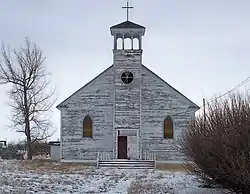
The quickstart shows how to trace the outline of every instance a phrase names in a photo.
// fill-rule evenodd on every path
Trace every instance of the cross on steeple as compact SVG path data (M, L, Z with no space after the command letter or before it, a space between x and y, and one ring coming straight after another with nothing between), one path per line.
M121 7L127 9L127 22L129 19L129 9L135 8L130 6L129 8L129 2L127 0L127 6L125 7Z

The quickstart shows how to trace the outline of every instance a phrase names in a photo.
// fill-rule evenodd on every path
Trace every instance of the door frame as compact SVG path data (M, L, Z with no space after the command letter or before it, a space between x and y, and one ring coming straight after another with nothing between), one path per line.
M118 136L117 141L117 159L128 159L128 140L127 136ZM126 149L126 157L124 158L119 158L119 138L122 138L120 139L124 138L124 141L125 141L126 138L126 146L125 145ZM125 143L125 142L122 142L124 143Z

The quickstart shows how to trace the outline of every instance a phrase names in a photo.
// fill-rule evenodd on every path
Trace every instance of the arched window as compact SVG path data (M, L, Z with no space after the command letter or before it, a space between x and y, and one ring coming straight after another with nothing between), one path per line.
M87 115L84 119L83 124L83 137L88 137L92 138L92 119L88 116Z
M125 38L124 41L124 49L132 49L132 43L130 38Z
M169 116L167 116L164 121L164 139L171 138L173 138L173 121L171 117Z
M122 47L123 43L122 38L118 38L117 41L117 49L121 50L123 46Z
M134 38L133 41L133 49L138 50L139 48L139 39L138 38Z

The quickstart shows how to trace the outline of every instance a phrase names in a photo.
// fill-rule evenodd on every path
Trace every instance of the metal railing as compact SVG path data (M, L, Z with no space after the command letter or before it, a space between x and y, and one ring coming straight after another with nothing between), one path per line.
M144 160L151 161L155 161L156 160L156 156L155 153L151 152L144 152L143 155L142 159Z
M111 160L113 159L112 154L112 152L98 152L97 155L97 160L100 161L106 161ZM144 152L142 155L142 160L156 161L154 160L156 160L156 156L154 152Z
M99 165L99 161L107 161L112 160L112 155L111 157L112 152L97 152L97 168Z
M149 161L155 162L154 163L154 168L156 168L156 154L153 152L144 152L142 156L142 160Z
M99 166L99 162L102 161L108 161L113 160L113 156L112 152L97 152L97 167ZM141 160L147 161L151 161L154 162L155 168L156 166L156 154L153 152L144 152L141 157Z

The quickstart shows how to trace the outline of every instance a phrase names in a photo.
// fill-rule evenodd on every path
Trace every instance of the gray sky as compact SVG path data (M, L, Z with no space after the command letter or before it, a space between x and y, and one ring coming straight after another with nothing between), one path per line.
M130 0L131 5L135 7L130 14L131 20L146 27L146 33L143 39L143 63L162 78L197 104L201 105L203 97L209 98L226 92L250 75L250 0L244 0L156 0L152 1L138 0ZM52 84L57 88L56 92L58 97L57 104L66 98L112 64L112 54L113 40L110 34L109 27L118 23L123 22L126 18L126 11L120 8L126 4L126 0L91 0L46 0L40 1L28 0L24 1L10 0L0 0L0 39L11 46L17 48L24 43L24 37L28 36L31 40L41 47L47 58L46 63L48 70L52 72ZM7 128L10 111L7 105L6 86L0 86L0 139L17 140L21 135ZM59 138L60 116L59 110L53 108L53 121L57 129L52 139Z

